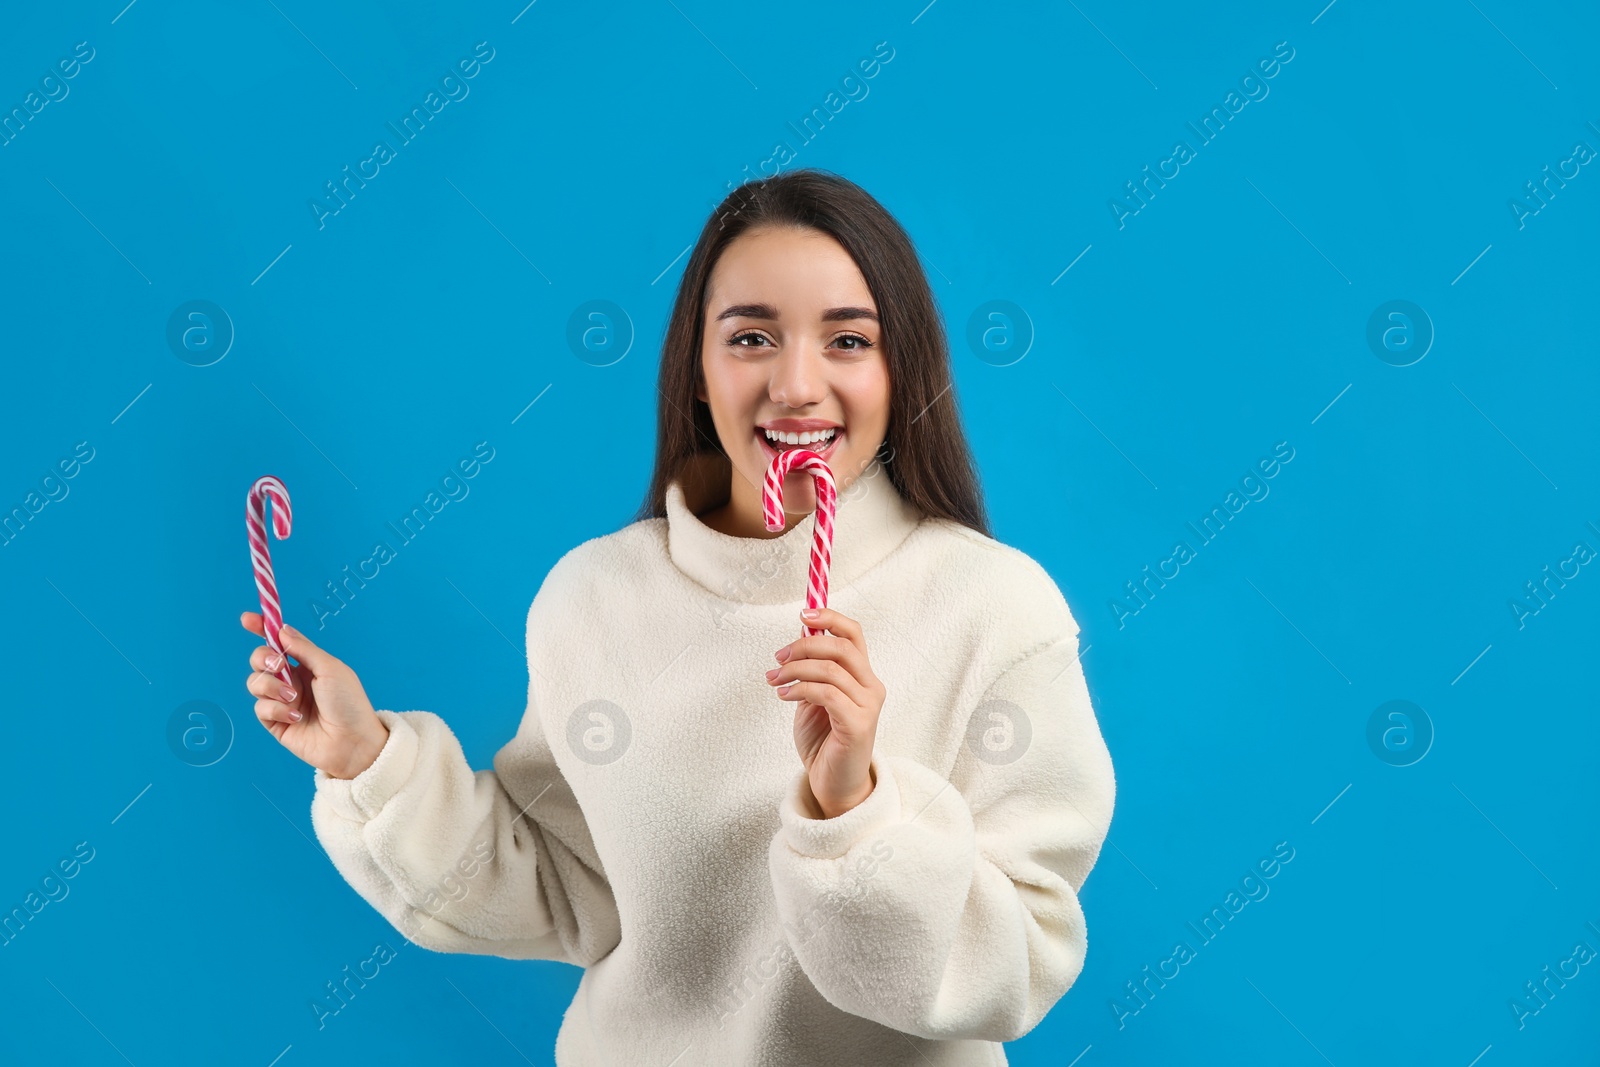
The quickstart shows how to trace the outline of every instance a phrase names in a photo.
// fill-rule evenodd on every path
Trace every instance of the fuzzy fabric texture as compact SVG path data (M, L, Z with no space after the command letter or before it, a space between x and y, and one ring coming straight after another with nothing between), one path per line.
M516 734L494 757L492 770L472 771L447 723L432 712L379 710L391 736L372 767L348 782L314 772L313 828L349 885L411 941L435 951L563 961L586 969L555 1044L561 1067L624 1064L923 1067L1005 1064L1002 1042L1027 1034L1079 977L1088 945L1079 895L1110 828L1116 783L1078 659L1078 626L1050 575L1024 552L909 507L880 469L839 494L829 605L861 623L871 665L888 690L874 745L875 789L861 805L831 820L807 816L805 774L792 740L793 703L778 699L764 677L776 649L797 637L815 516L770 539L729 537L700 522L714 479L678 480L667 493L667 518L645 520L574 547L548 573L527 614L529 697Z

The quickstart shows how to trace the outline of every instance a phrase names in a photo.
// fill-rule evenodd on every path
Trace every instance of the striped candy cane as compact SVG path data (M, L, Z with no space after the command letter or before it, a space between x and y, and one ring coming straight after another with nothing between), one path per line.
M783 481L790 472L797 469L811 473L814 479L816 501L814 536L810 560L806 602L806 608L826 608L837 493L833 473L821 456L809 449L795 448L778 452L767 471L763 488L763 504L765 527L770 532L782 531L785 524L783 505ZM808 625L803 627L805 636L812 636L824 631Z
M284 659L276 674L284 683L294 687L287 658L278 635L283 623L266 534L264 517L268 498L272 503L273 533L280 540L290 537L292 518L288 493L282 482L276 477L268 475L258 478L247 495L247 530L254 573L262 610L265 635L268 645Z

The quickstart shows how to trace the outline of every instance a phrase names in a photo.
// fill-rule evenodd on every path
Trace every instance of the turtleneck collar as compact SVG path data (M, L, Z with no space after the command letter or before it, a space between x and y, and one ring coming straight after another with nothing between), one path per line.
M769 538L732 536L710 528L697 515L727 502L731 475L728 459L712 453L695 456L665 493L669 557L682 572L712 592L727 599L751 604L772 604L804 600L816 515L809 514L779 535ZM843 589L890 554L922 520L922 514L901 497L884 471L856 478L837 498L830 570L830 590Z

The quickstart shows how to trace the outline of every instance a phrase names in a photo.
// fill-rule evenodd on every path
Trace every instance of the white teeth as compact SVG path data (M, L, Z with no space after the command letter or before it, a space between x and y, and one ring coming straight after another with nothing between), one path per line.
M806 432L782 432L770 430L763 430L769 441L790 444L809 444L825 442L832 439L836 433L836 428L830 428L825 430Z

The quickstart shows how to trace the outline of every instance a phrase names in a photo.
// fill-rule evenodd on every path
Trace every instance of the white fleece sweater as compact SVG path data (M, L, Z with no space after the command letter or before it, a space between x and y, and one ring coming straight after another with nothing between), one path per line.
M829 605L861 622L872 666L887 690L874 748L875 791L836 819L810 819L799 801L805 773L792 741L793 702L779 700L764 678L777 648L798 636L814 516L770 540L725 536L702 523L680 480L669 489L666 519L649 519L574 547L549 571L527 615L529 699L516 733L485 770L472 771L447 723L431 711L379 711L391 734L375 763L352 781L314 773L313 828L337 868L356 891L412 942L436 951L564 961L586 969L554 1048L560 1067L732 1065L934 1067L1006 1063L1000 1044L1030 1031L1078 977L1086 957L1086 924L1078 898L1113 817L1114 775L1077 658L1079 629L1050 575L1026 554L945 520L922 517L879 471L839 495Z

